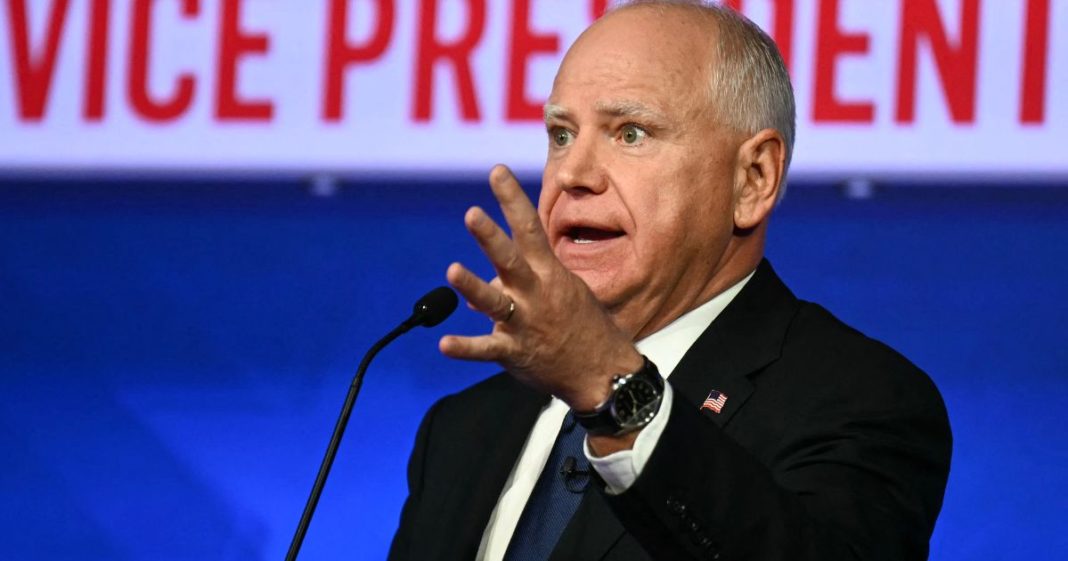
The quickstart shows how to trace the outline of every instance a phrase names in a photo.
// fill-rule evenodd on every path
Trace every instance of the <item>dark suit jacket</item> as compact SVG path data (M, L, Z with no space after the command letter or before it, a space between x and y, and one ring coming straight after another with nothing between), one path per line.
M554 552L553 560L723 559L728 560L820 560L872 559L900 561L925 559L948 476L951 438L946 412L938 391L926 375L893 350L844 325L819 306L796 299L765 261L742 291L690 348L669 380L676 393L667 426L637 482L621 496L607 496L601 484L591 486ZM409 466L409 492L390 554L390 560L472 560L502 488L547 397L501 374L434 404L421 425ZM728 395L721 414L698 408L712 388Z

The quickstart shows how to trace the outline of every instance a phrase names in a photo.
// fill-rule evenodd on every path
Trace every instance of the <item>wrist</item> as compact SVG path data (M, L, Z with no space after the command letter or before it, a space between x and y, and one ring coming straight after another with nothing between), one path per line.
M641 369L645 361L645 357L638 352L633 346L628 346L624 352L612 353L616 360L605 362L606 366L599 367L596 375L591 377L590 381L583 390L568 398L562 398L574 412L581 414L586 414L594 412L608 401L612 395L614 378L622 373L632 373Z

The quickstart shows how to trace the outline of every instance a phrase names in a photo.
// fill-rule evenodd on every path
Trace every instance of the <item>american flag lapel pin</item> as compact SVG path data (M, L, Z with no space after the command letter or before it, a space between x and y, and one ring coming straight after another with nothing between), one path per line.
M725 404L728 398L726 394L716 390L712 390L699 409L707 409L716 414L720 414Z

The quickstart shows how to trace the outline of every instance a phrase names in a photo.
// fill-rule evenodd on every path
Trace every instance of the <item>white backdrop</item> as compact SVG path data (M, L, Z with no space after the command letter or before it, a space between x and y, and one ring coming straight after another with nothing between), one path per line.
M0 10L0 171L158 171L371 172L484 171L499 161L526 172L541 169L546 142L539 114L561 54L601 8L601 0L6 0ZM794 176L817 177L950 175L969 178L1068 179L1068 0L737 0L732 2L775 36L788 55L798 101L798 137Z

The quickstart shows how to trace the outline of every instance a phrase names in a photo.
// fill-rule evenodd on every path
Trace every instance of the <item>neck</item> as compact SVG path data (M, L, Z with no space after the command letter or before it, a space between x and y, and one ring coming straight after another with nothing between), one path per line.
M649 306L621 306L619 310L609 311L619 326L632 335L634 342L658 331L688 312L702 305L736 284L754 271L763 258L763 239L740 239L736 237L729 245L717 267L709 271L704 282L687 290L678 284L665 295L653 295L652 298L663 297L660 303L649 302ZM628 307L632 310L651 309L656 310L646 317L629 321L626 316Z

